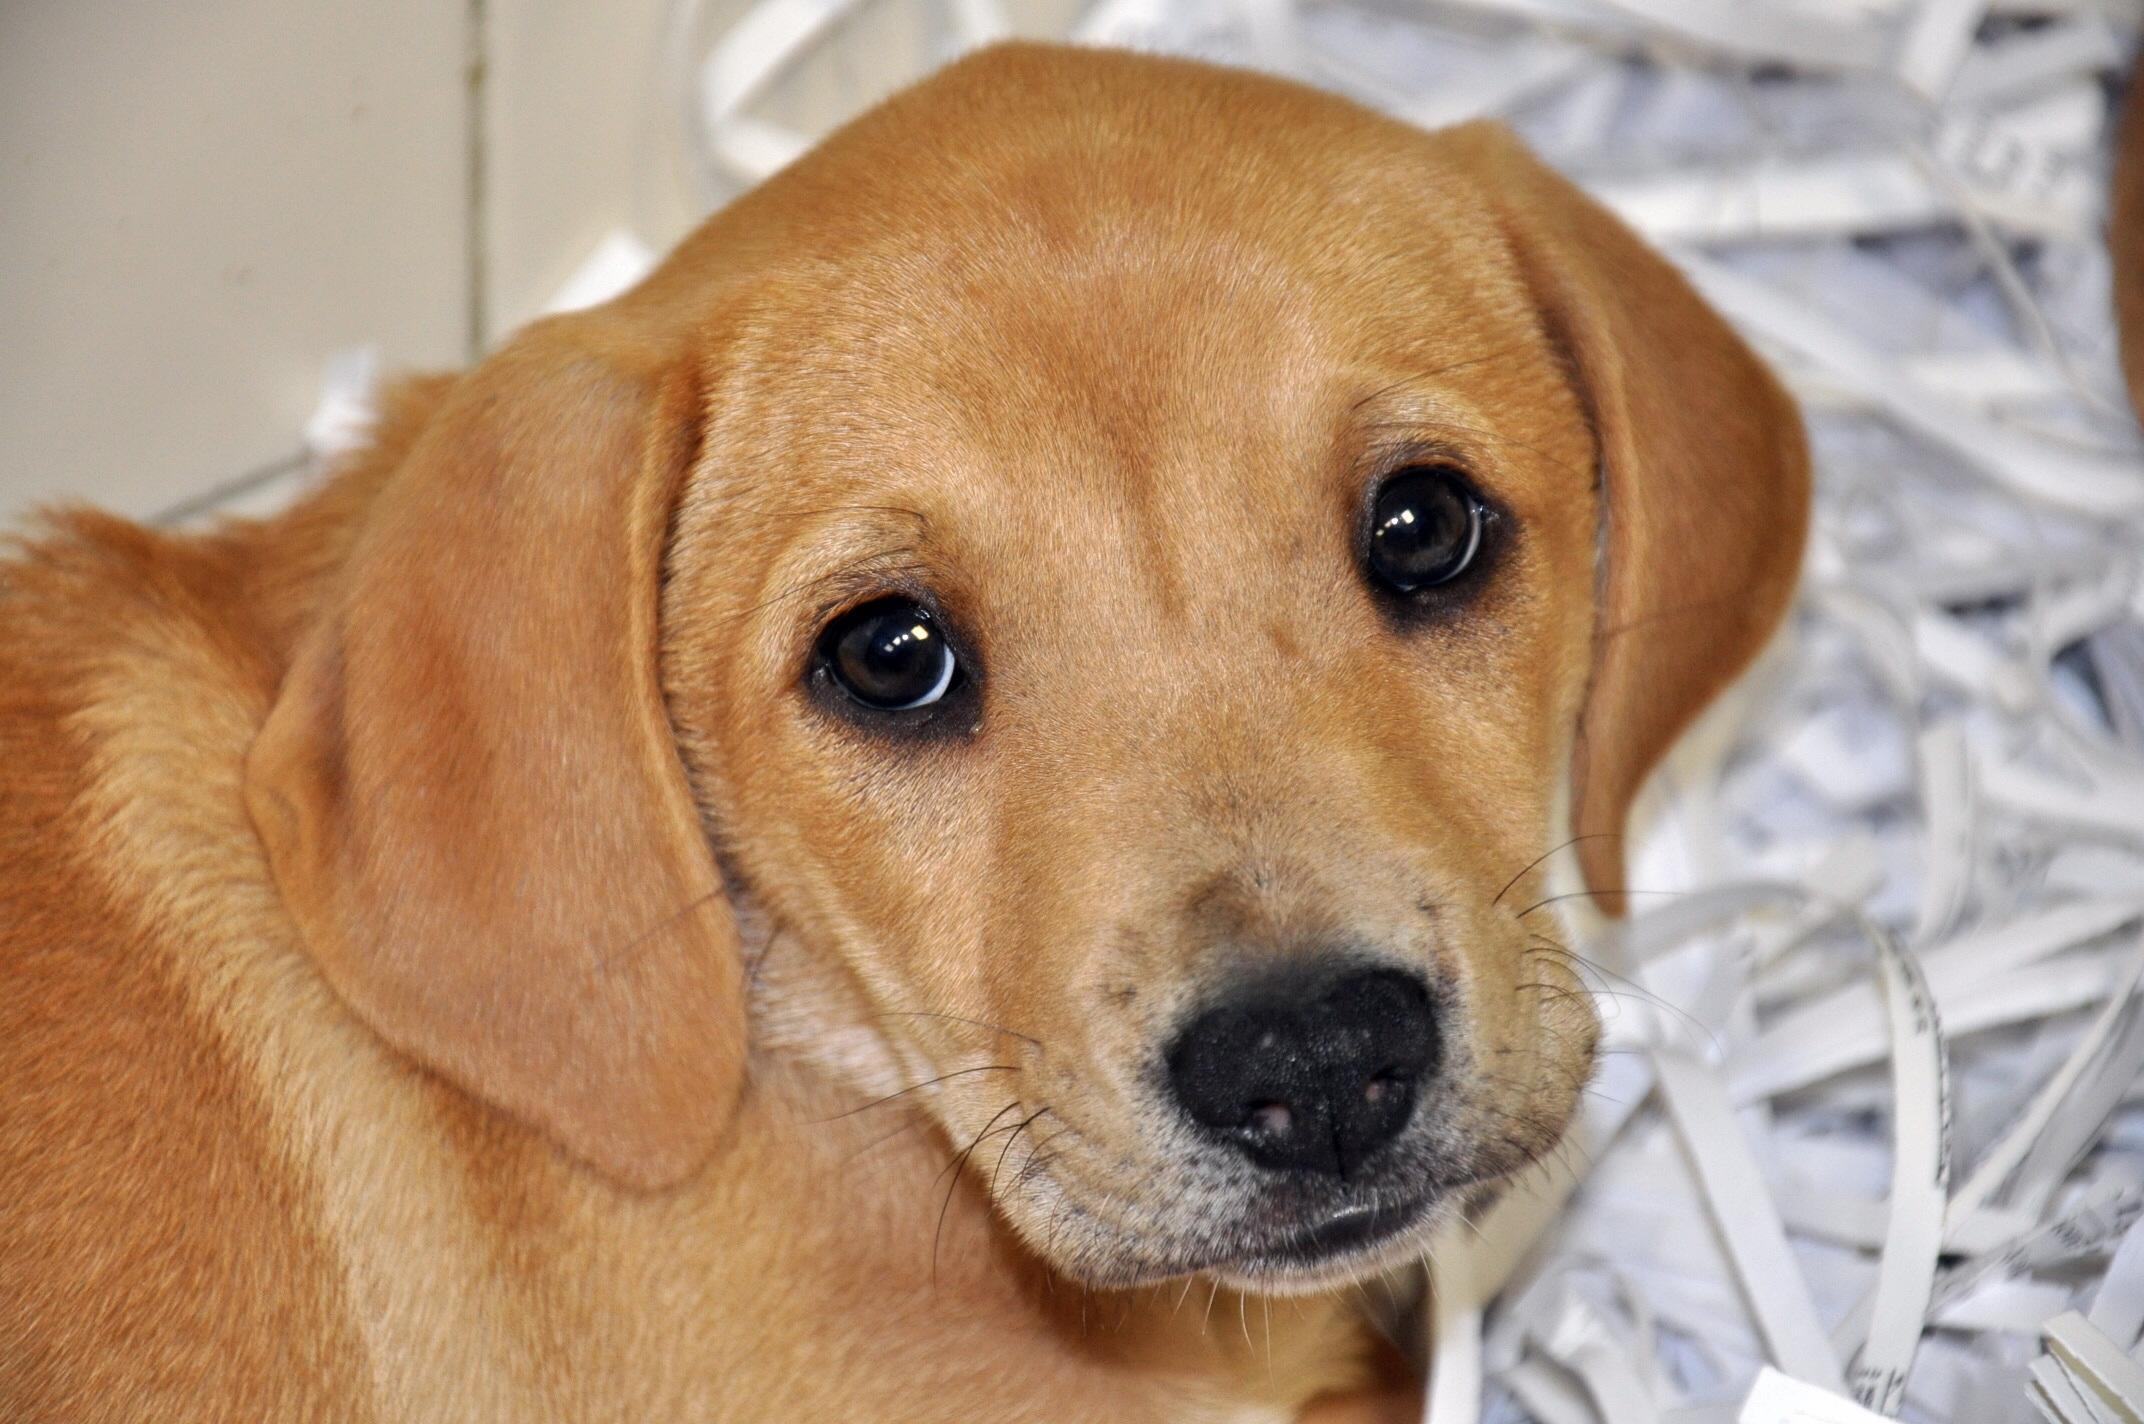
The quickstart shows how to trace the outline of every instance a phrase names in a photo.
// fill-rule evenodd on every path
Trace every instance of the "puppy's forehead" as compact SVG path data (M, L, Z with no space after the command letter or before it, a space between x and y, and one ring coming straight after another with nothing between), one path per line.
M1346 477L1361 448L1411 422L1481 430L1555 383L1530 308L1484 201L1453 183L1444 205L1429 202L1416 174L1355 166L1351 189L1292 155L1239 151L1224 165L1209 154L1086 137L1080 145L976 156L974 168L941 175L925 201L880 194L877 220L843 231L830 250L803 257L784 284L769 403L784 412L786 496L807 504L840 489L924 503L969 523L1019 519L1037 540L1084 530L1097 512L1174 499L1206 519L1329 504L1332 482L1305 472Z
M1588 477L1584 426L1467 142L1410 129L1333 98L1248 76L1154 61L1095 63L1059 53L1032 64L1017 50L972 59L874 112L726 211L683 253L678 275L721 269L745 292L741 322L717 329L743 356L709 359L738 373L712 396L711 461L744 475L721 489L726 528L760 525L768 578L780 587L881 549L921 545L934 589L968 575L970 604L1119 595L1142 610L1168 606L1174 591L1218 609L1296 566L1305 592L1329 588L1363 491L1393 448L1429 433L1464 435L1461 456L1547 450L1553 459L1467 459L1520 516ZM927 517L892 526L866 506L898 507Z

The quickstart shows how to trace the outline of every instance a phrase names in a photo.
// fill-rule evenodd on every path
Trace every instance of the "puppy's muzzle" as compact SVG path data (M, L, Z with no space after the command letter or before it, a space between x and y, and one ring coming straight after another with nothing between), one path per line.
M1422 1084L1437 1070L1440 1045L1437 1009L1425 983L1412 973L1386 968L1364 969L1327 959L1262 978L1195 1016L1166 1053L1170 1083L1181 1108L1210 1135L1232 1142L1261 1167L1348 1180L1405 1130L1415 1111Z

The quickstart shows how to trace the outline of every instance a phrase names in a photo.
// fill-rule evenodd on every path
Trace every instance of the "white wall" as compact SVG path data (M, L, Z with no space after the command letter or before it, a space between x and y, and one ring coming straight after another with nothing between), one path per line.
M0 0L0 528L40 501L85 500L143 518L209 498L258 472L292 469L331 354L374 342L390 369L451 367L536 313L607 232L623 227L664 248L690 228L700 204L685 157L677 59L704 53L750 0L182 0ZM942 40L944 0L875 0L828 34L817 56L764 97L767 116L819 131L927 68ZM1079 0L1016 0L1007 6L1023 34L1061 33ZM286 488L274 483L229 507L271 504Z
M666 242L691 219L679 163L658 144L678 132L649 81L660 47L663 0L369 0L363 4L246 0L5 0L0 5L0 525L39 502L76 498L146 516L293 457L332 352L373 341L391 367L459 365L475 344L528 317L608 228L629 223Z

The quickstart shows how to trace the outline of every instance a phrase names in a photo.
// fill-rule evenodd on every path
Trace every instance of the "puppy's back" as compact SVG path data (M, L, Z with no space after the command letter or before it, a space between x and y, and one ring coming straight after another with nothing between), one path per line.
M166 888L160 867L123 854L93 791L125 776L102 731L112 688L137 676L153 687L162 658L204 654L225 660L201 593L216 582L196 546L164 541L116 521L77 515L0 565L0 1416L10 1420L325 1417L323 1401L355 1399L355 1356L328 1263L304 1233L291 1170L276 1158L264 1114L233 1057L200 1014L142 908Z

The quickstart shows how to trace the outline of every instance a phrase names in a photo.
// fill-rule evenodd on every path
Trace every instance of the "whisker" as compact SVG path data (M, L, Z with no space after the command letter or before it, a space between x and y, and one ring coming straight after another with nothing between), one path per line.
M1013 1065L987 1064L956 1070L909 1086L853 1109L824 1118L813 1120L817 1123L837 1121L884 1105L908 1094L949 1080L977 1073L993 1071L1015 1071Z
M836 512L858 512L895 514L914 520L920 525L927 526L932 522L926 513L906 506L879 504L845 504L821 506L817 512L821 515Z
M1622 839L1620 832L1604 832L1574 836L1532 860L1513 876L1489 903L1492 909L1527 874L1561 851L1581 842L1605 838Z
M1589 972L1604 982L1602 987L1585 986L1585 992L1611 998L1631 998L1652 1006L1680 1020L1694 1033L1710 1042L1716 1050L1721 1046L1716 1032L1693 1016L1690 1012L1637 982L1604 966L1587 956L1547 936L1534 934L1529 937L1529 946L1525 953L1564 961L1578 973L1583 985L1583 974ZM1604 986L1609 981L1626 986L1625 990L1614 990ZM1596 1054L1618 1051L1596 1049Z
M1041 1040L998 1024L957 1014L932 1011L888 1010L883 1012L883 1016L902 1016L932 1018L962 1023L981 1028L1021 1040L1039 1048L1043 1047Z
M1361 398L1350 407L1350 412L1357 411L1391 393L1400 390L1422 378L1408 377L1390 383Z
M914 1131L929 1120L921 1115L915 1115L904 1125L875 1139L841 1159L841 1165L848 1166L874 1150L898 1138Z
M802 595L833 581L855 576L866 569L886 573L923 573L922 565L912 562L902 563L897 561L919 553L916 546L900 546L879 551L860 563L845 565L788 586L730 616L730 622L741 621L787 600Z
M1490 442L1499 442L1527 452L1547 465L1578 479L1593 481L1598 477L1597 468L1578 468L1535 445L1504 432L1438 419L1374 422L1370 428L1383 428L1414 431L1446 430Z
M1357 411L1387 395L1411 385L1424 383L1436 377L1488 363L1534 347L1537 343L1535 338L1526 338L1480 355L1462 358L1417 374L1399 379L1373 392L1354 403L1349 410Z
M1745 588L1734 588L1717 594L1667 605L1638 614L1618 624L1600 631L1597 638L1604 643L1634 631L1674 618L1726 604L1741 604L1747 600L1750 592Z
M1031 1124L1050 1111L1050 1107L1045 1105L1016 1126L1001 1149L1000 1156L994 1165L990 1181L990 1193L994 1198L996 1191L996 1184L1010 1150L1019 1137Z
M1602 890L1587 889L1549 896L1516 913L1515 918L1522 919L1547 905L1574 898L1589 898L1605 895L1643 895L1676 896L1684 895L1689 892L1678 890L1640 889L1621 887L1610 887Z
M674 912L662 918L645 930L611 949L605 950L591 943L588 947L592 959L586 974L592 975L608 973L617 968L627 959L638 952L652 940L724 893L724 885L719 882L710 890L691 899Z
M1625 986L1625 993L1604 988L1593 991L1617 997L1634 997L1650 1002L1667 1011L1680 1014L1697 1027L1697 1021L1689 1018L1687 1012L1642 984L1606 967L1593 959L1544 935L1531 934L1526 954L1558 959L1581 971L1589 972L1604 981Z
M1074 1131L1069 1123L1063 1123L1060 1117L1061 1126L1055 1131L1031 1144L1029 1157L1023 1160L1023 1166L1016 1172L1015 1187L1022 1187L1029 1179L1032 1170L1040 1170L1057 1154L1051 1153L1042 1157L1038 1166L1037 1159L1038 1153L1046 1153L1051 1146L1061 1138Z
M931 1256L931 1277L934 1290L937 1283L937 1262L945 1223L953 1196L957 1190L961 1174L970 1156L991 1128L1008 1113L1017 1111L1019 1104L1017 1099L999 1110L950 1165L952 1174L936 1223Z
M762 969L782 936L778 931L769 935L766 943L752 959L746 974L746 989L748 996L757 990Z

